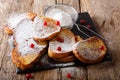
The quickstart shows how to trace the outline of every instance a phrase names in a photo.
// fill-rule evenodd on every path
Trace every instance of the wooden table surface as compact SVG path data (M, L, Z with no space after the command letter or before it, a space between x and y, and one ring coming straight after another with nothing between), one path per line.
M36 13L39 15L43 15L43 12L46 7L53 4L59 3L63 3L71 5L75 8L76 8L78 12L89 12L95 24L98 28L97 28L100 34L104 36L104 38L108 39L108 41L106 42L108 46L110 54L112 55L112 61L103 62L98 64L92 65L85 67L80 66L78 67L70 67L58 69L48 70L39 72L35 72L33 73L34 77L32 80L120 80L120 34L119 36L120 28L120 9L119 4L120 6L120 0L0 0L0 80L26 80L25 76L24 74L20 75L17 75L15 71L15 66L12 64L10 52L11 52L10 47L7 41L9 36L3 32L3 25L4 25L9 14L13 13L32 12ZM74 79L67 79L66 74L70 72L73 78Z

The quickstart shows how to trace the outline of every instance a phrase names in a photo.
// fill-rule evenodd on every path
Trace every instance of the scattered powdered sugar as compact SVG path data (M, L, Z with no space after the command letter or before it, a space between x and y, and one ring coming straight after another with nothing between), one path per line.
M15 39L18 44L17 49L18 47L18 50L21 54L22 55L34 53L38 53L39 52L48 45L40 45L36 43L33 39L33 37L35 34L35 30L34 29L35 25L32 21L28 19L25 19L21 21L18 25L18 26L15 31ZM34 44L34 48L29 47L31 46L29 45Z
M26 14L28 13L24 13L22 14L18 14L9 16L8 21L7 19L7 23L11 29L12 29L16 28L17 24L22 20L26 18L28 18L30 17Z
M35 27L36 37L43 38L49 37L51 35L55 33L60 31L60 26L55 27L57 26L45 26L43 25L43 21L38 17L37 17L34 19L35 25L36 23Z
M18 51L22 54L20 55L25 55L29 53L29 54L33 53L37 53L41 51L41 50L47 46L47 44L43 45L40 45L33 40L33 37L42 38L48 37L53 34L60 31L61 27L60 29L60 26L43 26L43 21L38 17L39 16L35 17L34 21L35 22L31 21L32 20L28 18L27 13L23 13L25 14L17 14L13 16L10 16L9 20L8 18L8 23L11 29L14 29L14 33L13 35L15 38L16 43L19 45L17 45ZM29 45L34 44L34 48L29 47L31 46Z
M35 30L36 32L37 37L44 38L48 37L53 34L60 31L60 29L53 28L49 27L44 27L36 26L36 27L40 28Z
M38 26L43 26L43 22L37 15L34 19L34 24L35 22L36 26L40 25Z
M21 21L18 25L15 31L16 41L21 43L22 41L21 40L29 39L30 38L34 38L32 37L36 34L35 33L34 29L35 25L32 21L28 19L25 19ZM18 36L19 36L19 37L18 38Z
M61 36L64 40L64 42L62 43L56 40L55 41L51 41L49 44L51 50L58 53L65 52L67 52L72 51L72 47L75 43L74 37L71 36L66 34L64 36L64 34ZM63 49L60 51L58 51L57 48L60 47Z
M81 55L85 57L87 59L91 60L95 60L99 58L100 56L100 52L98 51L96 51L90 48L84 48L78 52L82 54Z
M28 39L27 41L24 41L20 44L18 44L18 50L21 54L22 55L31 54L38 53L46 47L46 45L40 45L37 43L32 39ZM29 47L31 46L29 45L34 44L34 48Z
M86 59L91 60L95 60L99 58L100 56L101 55L99 49L98 51L99 47L98 49L97 46L92 45L92 47L88 47L90 46L86 44L87 40L79 42L78 42L73 46L73 50L77 51L78 53ZM93 46L94 46L94 47L93 48Z

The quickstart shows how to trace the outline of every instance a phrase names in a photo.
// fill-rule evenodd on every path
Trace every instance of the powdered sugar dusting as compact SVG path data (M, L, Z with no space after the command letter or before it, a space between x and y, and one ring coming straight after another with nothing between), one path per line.
M23 41L20 45L19 43L18 50L21 54L22 55L31 54L38 53L46 47L46 45L39 45L32 39L28 39L28 41ZM33 48L30 47L31 43L35 45L35 47Z
M60 26L56 26L58 27L51 25L53 26L45 26L44 27L43 22L45 22L38 17L37 16L34 20L35 24L36 24L35 28L36 36L40 38L44 38L48 37L53 34L60 31Z
M87 42L87 40L83 41L77 43L73 46L73 50L76 51L82 56L86 59L91 60L91 61L95 60L99 58L101 54L99 53L101 53L98 46L94 46L94 44L95 43L90 43L93 44L93 45L90 45L90 46L86 44ZM87 45L87 46L86 47L86 45ZM91 48L91 46L92 46L92 47Z
M33 39L33 36L35 36L35 30L34 29L35 25L32 21L28 19L25 19L21 21L18 25L18 26L15 31L15 39L18 44L17 49L18 47L18 51L22 54L20 55L24 55L34 53L39 53L42 49L46 47L48 45L40 45L36 43ZM35 45L35 47L33 48L30 47L31 43Z
M21 43L24 39L25 40L31 38L35 35L35 33L34 29L35 25L32 21L28 19L25 19L21 21L18 25L18 26L15 31L16 41ZM22 41L20 41L21 39ZM19 37L18 38L18 36L19 36Z
M16 28L17 24L22 20L26 18L29 18L27 14L28 13L25 13L21 14L12 15L8 18L7 22L10 28L11 29L12 29Z
M61 34L58 36L61 37L62 39L64 39L64 42L62 43L56 40L55 41L50 41L49 46L50 46L50 50L51 50L58 53L61 53L61 52L69 52L72 51L72 47L75 44L75 39L74 39L74 36L72 36L71 34L68 33L68 34L64 34L64 32L60 32ZM60 51L57 50L58 47L61 47L63 49ZM60 35L62 35L60 36ZM69 34L69 35L68 35Z

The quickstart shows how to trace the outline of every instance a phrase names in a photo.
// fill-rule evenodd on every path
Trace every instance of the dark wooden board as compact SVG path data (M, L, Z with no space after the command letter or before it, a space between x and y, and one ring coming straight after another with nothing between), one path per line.
M47 52L41 57L40 61L37 62L34 66L34 67L29 69L23 70L18 69L17 67L16 72L16 73L20 74L24 73L28 73L36 71L40 71L45 70L59 68L67 67L80 66L86 66L89 64L84 64L79 61L80 60L73 61L75 62L65 63L60 63L53 60L48 57ZM84 13L79 13L79 16L77 21L76 22L77 24L81 24L80 21L82 19L86 20L85 24L84 25L84 26L91 25L91 28L89 29L91 29L96 32L97 32L96 28L92 21L92 19L91 19L89 14L86 12ZM74 28L73 26L72 31L73 31L75 35L79 35L84 39L89 38L87 36L80 32L78 30L74 24ZM83 27L81 27L79 26L80 29L87 34L89 34L91 36L97 36ZM112 60L110 55L107 51L107 53L103 60L101 61L108 61ZM90 64L93 65L95 64Z

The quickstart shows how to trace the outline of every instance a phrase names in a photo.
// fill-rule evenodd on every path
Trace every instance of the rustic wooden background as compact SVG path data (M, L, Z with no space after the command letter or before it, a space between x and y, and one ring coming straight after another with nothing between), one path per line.
M53 4L60 3L65 3L71 5L75 8L76 8L78 12L89 12L95 24L98 28L99 33L105 37L107 40L108 38L107 44L113 60L112 61L100 63L95 65L91 65L87 67L71 67L58 69L48 70L40 72L36 72L32 74L34 74L34 79L32 80L68 80L66 76L66 75L68 72L72 74L73 79L70 80L120 80L120 34L119 36L120 30L120 9L119 4L120 6L120 0L0 0L0 80L26 80L25 75L17 75L15 71L15 67L12 63L10 53L11 51L9 46L7 42L8 36L7 34L4 34L2 25L3 26L4 25L9 14L14 13L30 12L34 12L38 14L39 15L43 15L43 12L46 7Z

